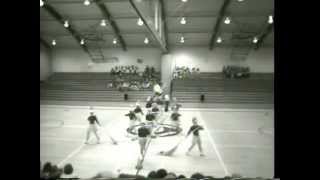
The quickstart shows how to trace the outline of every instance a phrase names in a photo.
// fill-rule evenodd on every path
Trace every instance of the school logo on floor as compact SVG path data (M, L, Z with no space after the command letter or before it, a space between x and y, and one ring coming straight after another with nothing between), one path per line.
M147 126L154 131L154 135L158 137L164 137L173 136L179 134L182 130L181 128L173 125L167 124L156 124L158 125L151 126ZM143 125L136 125L129 128L128 127L127 132L133 135L137 135L138 129Z

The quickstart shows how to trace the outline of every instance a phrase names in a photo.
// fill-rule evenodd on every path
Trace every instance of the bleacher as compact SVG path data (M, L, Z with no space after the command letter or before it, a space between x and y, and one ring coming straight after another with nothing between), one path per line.
M230 104L273 104L273 74L251 74L250 78L244 79L230 79L224 78L223 73L201 73L197 76L192 79L176 79L172 81L172 96L177 98L181 103L201 103L200 98L201 94L205 96L203 103Z
M147 89L136 91L125 91L121 92L114 88L107 88L108 83L112 82L113 78L109 73L55 73L44 83L40 84L40 100L51 101L77 101L100 102L125 102L124 98L124 94L128 94L128 100L126 101L133 102L139 100L143 101L152 94L152 89ZM130 76L130 80L137 80L142 77L136 76Z

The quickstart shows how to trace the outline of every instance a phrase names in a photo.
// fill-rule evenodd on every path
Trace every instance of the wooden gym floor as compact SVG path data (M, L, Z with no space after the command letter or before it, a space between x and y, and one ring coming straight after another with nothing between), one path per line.
M273 109L213 109L181 108L182 135L167 137L160 137L152 140L143 165L143 169L139 174L146 175L152 170L156 170L160 168L164 168L177 174L182 174L189 176L196 172L217 177L221 177L235 173L250 177L262 177L269 178L273 177L274 151L274 113ZM40 105L40 159L43 163L49 161L55 164L62 166L67 163L72 163L75 170L75 174L82 178L88 178L93 176L99 172L105 172L116 177L118 173L136 174L135 164L136 165L139 152L138 141L133 141L127 137L126 129L128 125L128 117L124 116L131 108L125 107L101 107L95 106L93 109L103 127L99 131L102 140L101 144L97 144L93 135L88 146L83 144L86 134L86 129L88 125L87 118L89 114L89 106ZM191 142L190 136L184 143L182 143L172 157L167 157L158 155L158 151L165 151L171 149L186 133L191 124L191 119L193 116L197 117L200 125L204 126L205 130L201 132L203 148L206 156L200 158L198 148L194 147L190 156L186 156L185 153ZM118 141L118 145L113 145L107 135L109 134ZM162 117L165 123L171 123L168 119L169 114L164 114Z

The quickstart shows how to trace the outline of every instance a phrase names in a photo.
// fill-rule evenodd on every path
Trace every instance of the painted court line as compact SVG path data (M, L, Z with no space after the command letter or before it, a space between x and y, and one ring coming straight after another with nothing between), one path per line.
M69 154L66 158L59 162L57 166L60 167L66 162L74 156L81 151L81 149L86 145L82 143L81 145Z
M208 128L200 113L197 113L198 119L200 119L202 122L205 130L205 134L206 133L209 140L215 152L216 153L220 163L224 171L226 177L227 175L228 177L229 173L225 164L220 154L220 152L219 152L215 142L212 136L211 137L208 131L207 132ZM211 130L212 132L213 127Z

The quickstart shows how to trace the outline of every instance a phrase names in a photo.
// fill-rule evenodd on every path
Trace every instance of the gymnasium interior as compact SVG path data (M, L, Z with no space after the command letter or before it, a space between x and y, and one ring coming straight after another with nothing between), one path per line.
M99 179L103 180L120 179L241 179L274 179L274 0L73 0L40 0L40 179L48 179L51 175L55 180L63 177L74 179ZM143 110L142 122L149 111L145 104L156 96L160 112L157 116L156 135L149 138L149 143L143 157L139 156L139 141L135 130L141 126L140 121L131 126L127 114L139 105ZM200 133L204 156L200 156L198 147L194 147L189 155L185 154L193 141L188 134L194 116L203 128ZM101 125L97 130L101 143L96 143L95 136L91 135L88 144L84 144L88 127L88 118L91 112L95 114ZM173 104L179 104L179 127L171 118ZM158 153L173 149L168 157ZM166 97L170 108L166 110L164 102ZM161 95L156 94L160 87Z

